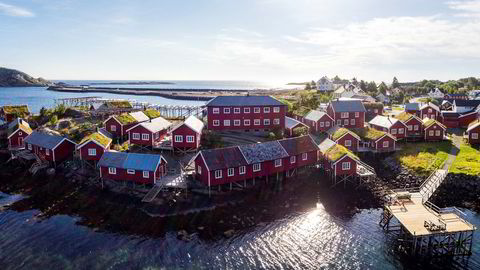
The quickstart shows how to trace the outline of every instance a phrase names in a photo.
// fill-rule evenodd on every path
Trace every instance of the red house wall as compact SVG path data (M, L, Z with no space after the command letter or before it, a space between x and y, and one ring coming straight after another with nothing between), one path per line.
M402 139L405 138L406 134L406 130L408 129L402 122L398 121L395 124L390 127L389 132L390 134L394 136L398 139ZM396 134L393 134L391 133L392 129L396 129ZM403 134L401 134L399 133L399 129L403 128Z
M154 134L145 128L140 125L128 131L129 140L131 144L142 145L148 146L152 146L152 137ZM149 139L147 140L142 140L142 134L149 134ZM133 133L139 133L139 139L134 139L133 137Z
M327 115L323 115L317 122L306 119L303 120L303 124L304 122L308 127L309 125L309 131L312 132L324 132L334 126L333 122ZM323 126L322 128L320 124L322 122L323 122ZM329 125L327 127L326 124L328 121ZM316 122L316 126L315 124Z
M480 126L477 126L477 127L473 129L468 132L468 143L473 144L479 144L480 142ZM477 133L477 139L473 139L472 136L473 133Z
M184 123L183 125L179 127L175 130L172 133L172 141L173 147L178 148L186 149L191 148L198 148L201 138L201 134L198 134L193 130L186 125ZM175 140L175 136L178 135L182 135L183 137L183 142L176 142ZM186 141L187 136L192 136L194 137L194 141L190 143Z
M415 115L418 117L422 116L420 115L420 111L414 110L406 110L406 112L410 114Z
M348 156L345 157L339 161L334 166L336 170L336 175L339 176L348 175L352 175L356 174L356 169L357 165L356 161L351 158ZM350 170L342 170L342 163L345 162L350 162Z
M444 132L444 131L441 127L436 124L435 124L431 126L430 127L425 129L425 140L428 141L438 141L443 140ZM430 136L429 133L430 130L434 130L434 131L438 130L442 131L440 133L440 136L435 136L437 135ZM435 131L434 134L436 133Z
M347 134L337 140L336 143L341 145L354 152L356 152L358 148L358 146L359 140L349 133L347 133ZM344 145L346 140L351 140L352 144L352 145L348 147Z
M473 113L471 114L465 115L461 117L458 118L458 125L461 127L467 128L470 123L478 118L478 114L477 113Z
M92 160L96 161L100 160L100 159L103 154L105 150L104 148L95 143L91 141L80 148L79 149L79 154L81 159L84 160ZM88 149L92 149L92 148L96 149L96 156L89 156L88 153Z
M48 161L53 161L53 154L51 150L49 151L49 155L46 154L46 149L38 146L34 145L31 146L31 150L29 149L28 149L28 145L26 142L26 146L29 151L36 154L40 157Z
M9 139L8 138L9 146L12 147L17 147L24 146L24 144L23 142L21 146L19 143L19 138L23 138L23 140L29 135L25 132L21 130L17 130L14 134L13 133ZM19 135L20 131L22 134L23 135Z
M442 118L441 117L440 112L435 110L435 109L430 106L427 106L421 110L421 118L423 119L427 117L431 119L435 119L439 121L444 121L440 119ZM430 108L432 111L430 114L428 111Z
M109 119L105 122L105 127L107 131L111 134L116 137L122 137L122 130L121 132L122 125L119 124L113 117ZM112 131L111 125L112 126L113 124L116 128L116 131Z
M116 174L109 174L108 167L101 166L100 168L101 172L102 178L107 179L119 181L129 181L141 184L154 184L154 173L158 182L159 178L160 180L160 175L162 171L166 171L166 165L163 159L155 172L151 171L149 173L149 178L143 178L143 170L135 170L135 174L127 174L127 170L120 168L116 168Z
M419 135L419 136L423 134L423 123L417 119L413 118L405 122L406 127L407 125L406 132L407 132L406 135L409 136L415 135ZM408 130L408 125L411 125L412 127L412 131ZM418 130L416 131L414 130L414 126L417 125L418 125Z
M376 150L381 151L387 151L395 149L395 140L388 136L385 136L376 142ZM384 141L388 141L388 147L384 147L383 144Z
M72 143L66 140L64 140L61 144L57 146L54 151L55 153L55 160L56 162L60 162L72 157L75 150L75 145Z

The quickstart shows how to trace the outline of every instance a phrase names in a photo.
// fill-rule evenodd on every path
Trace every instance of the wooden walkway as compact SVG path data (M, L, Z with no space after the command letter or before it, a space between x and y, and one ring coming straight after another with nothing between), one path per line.
M181 189L185 189L188 187L187 186L184 173L180 173L180 174L166 176L161 179L156 181L156 182L152 188L145 196L142 200L142 202L152 202L157 196L160 192L166 188Z

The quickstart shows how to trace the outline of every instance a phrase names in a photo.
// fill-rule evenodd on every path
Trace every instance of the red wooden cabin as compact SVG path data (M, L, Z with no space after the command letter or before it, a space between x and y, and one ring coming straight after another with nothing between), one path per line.
M108 151L111 146L112 140L108 134L104 131L99 130L99 131L91 134L83 138L77 146L77 150L79 154L79 159L87 161L93 161L95 162L100 160L104 152Z
M438 120L439 122L443 122L442 115L441 117L441 112L438 106L430 102L420 107L420 118L423 119L427 118L432 119Z
M445 126L436 120L434 119L425 118L423 121L424 137L425 141L440 141L444 139L446 128L446 126Z
M356 134L362 139L360 145L365 148L369 148L372 152L390 152L396 150L396 138L388 133L383 131L378 130L368 127L360 129L355 129Z
M37 131L33 131L30 135L25 138L25 145L27 149L36 154L39 158L47 161L52 162L56 165L60 162L72 157L75 150L76 144L72 141L64 137L43 133Z
M398 119L403 123L404 123L407 128L406 129L406 138L423 138L423 123L421 119L415 115L407 113L408 112L403 112L399 114L394 117Z
M384 111L384 106L382 102L364 102L363 104L366 110L366 121L369 121L378 115L383 115Z
M162 179L167 173L167 162L163 156L150 154L129 153L108 151L103 154L98 164L100 171L100 178L118 181L127 181L142 184L154 184Z
M331 116L330 117L327 113L315 110L311 110L311 111L307 113L303 119L303 123L304 123L309 126L309 131L312 132L325 132L333 126L334 126L334 122Z
M470 123L475 120L479 117L479 113L475 110L475 111L463 114L461 114L458 118L458 126L463 128L468 127L469 123Z
M395 118L381 115L378 115L369 121L369 126L372 128L389 133L397 139L403 139L406 137L406 133L407 127L403 122Z
M167 136L168 130L172 123L168 121L161 117L159 117L146 122L139 123L125 131L128 133L129 143L132 144L147 146L153 147L153 146L158 144Z
M180 149L185 151L188 150L195 150L200 147L202 132L203 132L204 124L201 120L192 115L187 118L184 122L178 125L171 130L172 143L173 149Z
M304 127L308 129L309 129L309 127L303 123L293 118L287 117L285 117L285 134L289 137L291 137L295 135L293 130Z
M0 117L4 119L5 121L9 123L16 119L18 117L22 118L26 118L30 113L28 107L28 105L5 105L1 107L0 108Z
M465 137L467 138L468 143L472 145L480 143L480 135L479 137L480 131L480 120L478 119L470 123L465 133Z
M362 102L358 100L334 100L329 103L327 108L327 112L330 117L334 120L335 125L344 127L349 128L360 128L364 127L366 110Z
M325 172L332 176L332 178L341 177L347 177L356 175L357 171L357 164L358 158L351 151L329 139L325 139L322 143L319 144L319 159L323 168Z
M289 156L283 159L283 171L287 171L287 177L289 177L296 174L296 169L304 167L308 165L312 165L316 163L318 158L318 147L311 137L307 135L293 138L284 139L278 141L281 145L286 151Z
M278 128L284 131L285 127L286 105L275 99L269 96L218 96L206 104L207 108L208 119L207 128L211 130L222 131L227 130L246 131L263 132Z
M17 118L11 122L8 126L7 135L8 142L8 146L11 150L13 148L20 149L21 149L25 147L24 142L25 138L32 133L32 129L30 127L28 123L21 118Z
M361 138L355 133L350 130L343 128L339 126L334 126L334 127L328 130L327 132L329 139L333 140L336 143L345 147L351 151L356 152L358 149Z

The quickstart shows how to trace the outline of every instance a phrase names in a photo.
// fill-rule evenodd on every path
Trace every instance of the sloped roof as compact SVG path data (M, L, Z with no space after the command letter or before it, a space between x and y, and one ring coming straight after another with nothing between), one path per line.
M469 124L467 129L467 133L468 132L474 129L479 126L480 126L480 119L477 119L475 120L470 123Z
M322 154L325 154L326 151L332 147L336 145L336 142L328 138L327 138L323 140L318 146L319 149Z
M150 108L142 112L146 115L151 119L153 119L161 116L160 112L154 109Z
M462 107L476 107L480 105L480 100L468 100L456 99L451 103L453 103L457 106Z
M11 122L8 126L7 135L8 137L18 129L22 130L23 131L28 134L32 134L32 130L28 123L21 118L16 118L15 120Z
M153 133L166 129L172 125L172 123L162 117L158 117L147 122L143 122L136 125L128 129L127 132L132 129L140 125L141 126Z
M25 137L25 142L28 143L41 147L49 149L52 149L62 141L66 138L65 137L54 135L44 133L36 131L33 131L26 139Z
M309 135L304 135L306 136L294 137L296 138L291 138L280 140L278 141L290 156L294 155L298 155L302 153L310 152L319 150L317 146Z
M335 162L347 155L353 159L355 160L359 160L359 158L352 152L343 146L338 144L336 144L332 147L331 147L325 151L324 156L329 160L333 162Z
M319 120L324 116L327 115L325 112L314 110L312 110L306 114L304 118L308 120L315 121L315 122Z
M384 107L383 103L379 102L370 102L362 104L364 105L365 109L367 109L367 110L371 108L374 109L378 109L382 110Z
M217 96L205 105L208 106L285 106L285 104L270 96Z
M375 141L381 138L386 135L392 137L388 133L374 129L375 128L363 127L365 128L361 128L355 129L355 133L359 136L364 140L371 140Z
M362 102L357 100L351 100L347 101L343 100L343 101L338 100L334 100L330 102L335 112L364 112L366 111L364 106Z
M113 167L117 168L137 170L148 171L155 171L160 161L163 157L161 155L147 154L132 153L118 152L108 151L103 154L98 164L99 166L106 167Z
M136 112L132 112L128 114L133 117L137 122L142 122L149 121L150 119L147 115L140 111Z
M199 134L201 133L204 127L204 123L196 117L192 115L191 114L183 123Z
M112 139L106 136L99 132L95 132L86 136L80 141L79 145L81 145L86 142L90 140L92 140L96 142L105 148L106 147L112 142Z
M406 122L411 119L411 118L416 117L416 116L406 112L403 112L395 116L394 117L399 120L405 123ZM417 117L419 121L420 120L421 121L422 120Z
M382 127L389 128L396 123L400 121L399 120L395 118L385 116L381 115L378 115L373 118L373 119L369 121L369 125L370 124Z
M125 114L127 113L113 116L115 119L123 125L132 124L132 123L136 123L137 121L134 117L129 114Z
M234 147L223 148L215 149L203 150L199 153L202 155L209 170L215 170L236 167L248 165L240 150L237 145Z
M285 117L285 126L287 129L291 129L300 124L301 125L306 126L305 124L293 118L287 117Z
M420 110L420 106L419 103L406 103L405 106L405 110L412 110L416 111Z
M29 114L29 112L28 105L4 105L2 108L5 114L11 114L16 113L21 116L25 114Z
M423 110L425 108L430 107L437 111L440 111L439 107L436 105L430 102L427 102L429 103L423 105L420 109Z
M423 119L423 124L425 128L429 128L431 126L435 124L437 124L444 129L446 129L446 126L442 124L436 120L434 119L427 118Z
M111 101L105 102L105 106L108 108L122 108L129 109L133 108L133 107L129 101L122 100L118 100L116 101Z
M327 129L327 134L328 134L333 138L331 139L335 141L337 140L343 136L348 133L360 140L360 138L358 135L351 131L346 128L342 127L336 125L328 130Z
M238 146L240 150L243 154L248 164L259 163L264 161L268 161L288 157L288 154L278 141L272 141L268 142L254 144L251 144Z

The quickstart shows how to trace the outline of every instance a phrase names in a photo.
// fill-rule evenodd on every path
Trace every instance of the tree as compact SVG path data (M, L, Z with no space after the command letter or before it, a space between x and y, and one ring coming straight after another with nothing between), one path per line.
M360 89L363 89L361 90L366 91L367 89L367 83L366 85L365 81L361 80L359 85Z
M306 83L305 88L305 90L311 90L312 89L310 83Z
M337 75L333 78L333 82L336 82L337 83L341 81L341 77L340 79L338 75Z
M51 116L49 123L50 121L50 125L52 125L52 126L56 124L58 122L58 118L57 115L52 115L52 118Z
M316 84L314 80L312 80L310 84L311 85L311 89L316 89Z
M376 94L377 90L377 86L375 82L374 81L367 83L366 90L367 92L372 94Z
M392 82L392 86L390 87L395 88L400 86L400 85L397 78L395 77L394 77Z
M352 83L353 85L357 85L358 83L357 79L355 77L353 78L352 79Z
M57 114L59 116L63 116L65 114L66 108L64 104L60 104L56 106L55 110L55 114Z
M294 134L291 134L295 137L306 135L308 134L308 128L304 126L299 127L295 128L294 128L292 133Z
M386 94L386 90L388 89L387 84L386 86L385 82L382 81L380 85L378 87L378 92L383 93L381 94Z

